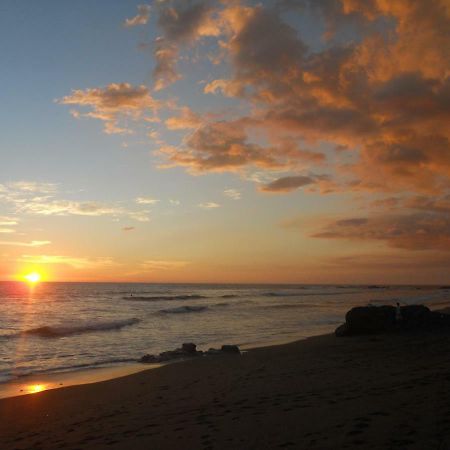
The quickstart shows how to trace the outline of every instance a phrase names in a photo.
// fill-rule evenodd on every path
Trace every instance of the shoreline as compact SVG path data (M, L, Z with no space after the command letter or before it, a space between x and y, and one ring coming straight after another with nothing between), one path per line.
M0 399L29 395L48 390L60 389L71 386L90 384L109 380L122 377L143 371L157 369L168 364L184 362L184 360L175 360L162 363L140 363L137 358L135 362L125 363L119 363L115 365L70 370L60 371L23 375L11 380L0 382ZM323 334L317 334L305 336L299 332L299 335L290 339L277 339L269 341L239 345L240 349L243 353L257 349L289 344L306 340Z
M33 374L21 376L16 379L0 382L0 400L8 398L34 394L44 391L59 389L72 386L97 383L127 376L143 371L158 369L164 366L175 363L181 363L192 358L182 359L169 361L162 363L142 363L138 361L126 363L120 363L108 366L92 367L80 369ZM314 338L323 336L332 336L336 325L333 325L328 333L316 334L306 336L301 333L286 339L281 338L273 340L242 344L238 344L242 353L262 349L298 343ZM447 306L442 309L435 309L433 310L445 314L450 314L450 307ZM205 356L201 358L213 358L216 356Z
M27 395L33 395L40 392L64 388L74 386L97 383L123 377L144 371L158 369L169 364L181 363L190 359L191 358L176 360L161 363L141 363L137 361L132 363L125 363L104 367L92 367L83 369L79 369L24 375L12 380L5 381L0 383L0 400L8 398L17 397ZM309 339L321 335L313 335L311 336L297 336L296 338L287 340L279 339L268 342L262 342L260 345L252 343L245 345L240 345L241 353L245 353L257 349L289 344ZM215 356L202 356L210 358Z
M184 361L102 382L74 386L0 400L0 448L69 449L121 449L128 447L139 450L149 448L222 449L256 448L261 449L290 448L334 449L338 448L399 449L447 448L450 443L450 332L434 331L396 334L337 338L332 335L322 335L287 344L256 348L242 355L225 355Z

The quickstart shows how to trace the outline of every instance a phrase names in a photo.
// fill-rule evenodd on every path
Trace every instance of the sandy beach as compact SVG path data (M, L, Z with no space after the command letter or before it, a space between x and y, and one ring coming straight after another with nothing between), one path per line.
M369 448L374 449L450 449L450 333L422 332L422 333L343 338L326 335L285 345L254 349L240 356L228 355L190 360L104 382L64 388L0 400L0 449L274 449L278 448L311 449Z

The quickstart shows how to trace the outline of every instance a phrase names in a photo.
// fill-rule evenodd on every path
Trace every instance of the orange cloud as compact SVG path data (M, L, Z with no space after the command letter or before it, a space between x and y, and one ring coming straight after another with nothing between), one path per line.
M191 50L206 37L215 43L229 69L215 79L206 80L203 92L209 95L224 95L241 101L247 116L237 115L231 120L218 120L214 112L202 116L188 108L180 108L164 122L168 130L187 130L180 145L162 145L158 153L168 159L161 167L184 166L192 173L240 171L256 168L261 171L278 171L278 177L294 187L298 172L303 173L305 166L313 169L328 162L316 146L327 143L336 148L328 188L321 191L374 191L396 193L445 194L450 188L450 95L450 9L446 0L399 0L394 2L386 0L279 0L273 3L256 5L246 1L220 2L201 0L168 0L155 4L158 26L161 32L155 43L155 89L162 89L180 78L176 63L185 50ZM121 116L136 118L146 109L155 110L158 105L145 88L122 84L74 92L59 102L92 108L83 115L104 120L106 132L124 133L129 130L118 121ZM319 26L325 25L324 43L308 46L308 33L300 33L293 20L285 21L286 14L293 11L297 14L312 14ZM344 42L342 30L353 37ZM267 182L262 192L272 189ZM287 193L292 187L277 190Z
M159 3L159 14L158 25L162 32L162 36L158 37L155 43L154 52L154 57L156 62L156 66L153 72L153 77L155 81L155 90L162 90L182 77L178 72L177 67L177 63L179 56L179 47L190 45L203 36L216 36L220 33L219 28L212 16L214 9L211 2L207 1L201 1L197 2L189 0L173 0Z
M321 231L314 233L311 237L327 239L338 239L372 241L382 241L392 247L413 250L431 250L450 251L450 215L446 214L437 214L425 212L423 213L393 214L381 216L365 217L359 217L339 220L325 225Z
M187 107L181 107L179 115L168 118L165 122L167 128L171 130L194 129L201 125L203 121L202 121L201 117L189 108Z
M293 169L314 163L322 163L326 160L323 154L299 149L291 140L285 140L272 146L264 146L251 142L247 135L245 121L228 121L206 122L201 124L190 134L185 137L183 143L180 147L168 146L161 147L158 153L168 159L168 163L161 167L171 167L179 165L188 167L191 172L198 173L210 171L219 172L229 171L234 172L245 168L254 167L264 168L268 170Z
M144 85L134 86L128 83L113 83L104 88L92 88L84 90L75 90L69 95L57 100L58 104L73 105L90 108L90 112L82 113L76 110L75 117L85 117L98 119L104 122L104 131L109 134L125 134L130 132L129 128L119 125L121 119L131 118L132 120L136 120L151 112L155 112L159 104L151 95L148 88Z
M450 116L450 15L444 1L417 2L412 0L386 1L321 0L305 2L280 2L284 9L308 3L324 20L328 27L327 36L330 45L323 50L311 52L292 27L284 22L277 12L267 7L229 7L222 14L229 25L227 39L223 45L228 51L234 72L231 78L214 80L205 86L205 93L220 93L249 100L256 106L253 113L254 124L280 137L287 134L300 140L325 141L350 148L361 157L358 162L345 167L345 175L353 177L353 181L344 183L347 189L444 192L449 188L450 168L449 122ZM337 30L350 24L357 26L362 39L344 45L334 40Z

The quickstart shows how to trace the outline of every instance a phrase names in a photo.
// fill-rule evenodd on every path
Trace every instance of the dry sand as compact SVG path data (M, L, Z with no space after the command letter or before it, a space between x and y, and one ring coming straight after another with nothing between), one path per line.
M450 333L416 333L405 335L341 338L322 336L290 344L253 350L241 356L231 355L196 359L99 383L71 387L0 400L0 449L186 449L343 449L350 448L373 449L417 449L426 450L450 448Z

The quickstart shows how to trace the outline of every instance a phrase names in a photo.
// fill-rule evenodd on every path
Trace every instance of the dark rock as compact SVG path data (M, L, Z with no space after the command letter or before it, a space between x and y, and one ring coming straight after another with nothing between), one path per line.
M239 347L236 345L222 345L221 350L222 352L226 353L230 353L239 354L240 352Z
M351 309L346 315L346 335L365 334L371 334L386 331L395 328L395 315L396 309L392 306L369 306L365 307L356 307Z
M438 327L450 327L450 316L447 312L435 311L431 311L429 317L427 318L427 322L429 326Z
M189 357L200 356L204 352L196 350L196 344L190 343L183 343L182 348L178 348L173 350L162 352L157 356L148 354L140 358L139 362L146 363L157 363L166 362L178 359Z
M182 346L182 350L187 353L192 354L192 353L196 353L196 344L192 343L183 343Z
M343 324L336 328L335 332L335 336L340 337L347 336L348 334L347 324Z
M401 307L401 313L402 319L401 324L402 328L412 329L421 328L426 326L430 324L430 319L432 319L432 314L430 310L426 306L422 305L409 305Z
M159 362L158 359L158 357L154 355L146 354L140 358L139 362L144 363L155 363Z
M206 355L218 355L222 354L222 351L218 349L212 348L210 348L206 353Z
M168 351L160 353L158 358L160 362L164 362L180 358L186 357L186 353L183 350L179 349L175 349L177 350Z
M344 336L371 334L393 331L408 330L424 330L437 329L446 327L450 329L450 315L446 314L441 311L432 311L427 307L423 305L407 305L400 308L401 315L400 319L396 319L396 308L393 306L385 306L378 306L356 307L351 309L346 315L346 323L335 330L335 335L339 337Z
M145 363L159 363L166 362L189 357L195 357L205 355L217 355L226 353L235 354L240 354L239 346L233 345L223 345L221 350L211 348L206 352L196 350L196 344L192 343L183 343L181 348L176 348L178 349L162 352L158 356L147 354L140 358L138 362Z

